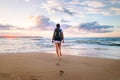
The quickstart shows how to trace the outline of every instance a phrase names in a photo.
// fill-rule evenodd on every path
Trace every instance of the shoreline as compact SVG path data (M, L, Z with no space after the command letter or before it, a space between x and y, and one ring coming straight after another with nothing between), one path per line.
M63 57L61 61L58 60L57 61L56 54L42 53L28 53L18 54L12 53L10 54L0 54L0 80L63 80L75 80L73 79L80 80L120 80L120 60L111 59L107 59L90 57L85 57L70 55L63 55ZM62 70L64 71L64 74L62 75L60 75L59 71ZM55 64L59 61L60 65L58 66Z
M116 58L111 57L113 58L109 57L106 57L94 56L80 55L70 53L69 55L68 53L66 54L62 54L65 56L74 56L79 57L92 58L105 59L119 60L120 60L120 58L114 57ZM0 53L0 55L13 55L14 54L16 55L19 54L17 55L22 54L20 55L27 54L41 54L41 53L45 54L49 54L56 55L56 52L51 51L49 52L23 52L11 53L13 52L9 53ZM67 52L63 52L65 53Z

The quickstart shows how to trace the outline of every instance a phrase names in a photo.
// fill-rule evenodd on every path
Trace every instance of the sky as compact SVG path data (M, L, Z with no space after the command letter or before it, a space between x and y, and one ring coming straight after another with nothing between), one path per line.
M62 30L63 28L64 36L67 37L120 37L120 0L0 0L0 36L37 36L48 37L52 37L54 29L55 29L57 23L60 23Z

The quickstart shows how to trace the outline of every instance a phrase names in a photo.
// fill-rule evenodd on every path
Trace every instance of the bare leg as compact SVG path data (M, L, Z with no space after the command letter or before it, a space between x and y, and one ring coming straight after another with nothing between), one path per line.
M61 49L61 43L58 43L59 51L60 52L59 55L62 56Z
M59 47L58 48L58 43L55 43L56 49L57 57L59 57L58 49Z

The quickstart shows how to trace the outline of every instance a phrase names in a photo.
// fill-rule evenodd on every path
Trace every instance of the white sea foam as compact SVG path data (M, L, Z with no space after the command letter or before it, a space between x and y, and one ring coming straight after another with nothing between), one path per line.
M107 58L120 59L120 38L65 38L65 42L66 43L62 44L62 50L63 54L74 55L81 56L98 57L103 58ZM33 52L37 52L54 53L55 55L55 48L53 43L52 45L51 38L0 38L0 53L20 53Z

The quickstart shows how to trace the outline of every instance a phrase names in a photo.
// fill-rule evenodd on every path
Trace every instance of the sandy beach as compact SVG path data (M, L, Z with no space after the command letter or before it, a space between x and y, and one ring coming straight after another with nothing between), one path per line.
M55 54L39 53L23 53L19 54L0 54L0 80L120 80L120 60L109 59L95 58L84 57L76 56L64 55L62 59L63 60L57 60L56 56ZM59 65L56 65L57 62L59 62ZM60 70L64 71L65 72L60 72Z

